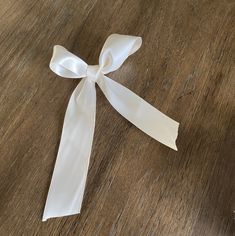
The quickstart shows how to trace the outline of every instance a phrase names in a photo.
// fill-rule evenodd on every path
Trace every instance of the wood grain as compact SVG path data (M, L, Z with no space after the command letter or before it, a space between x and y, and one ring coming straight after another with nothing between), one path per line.
M234 221L235 199L234 119L235 35L235 4L234 0L101 0L1 0L0 5L0 179L0 235L36 235L129 236L161 236L176 235L204 236L235 235ZM97 113L95 134L85 196L81 215L52 219L42 224L41 218L58 148L64 116L69 98L78 81L62 79L51 72L48 67L53 45L62 44L90 64L97 64L99 53L107 36L114 32L124 34L143 36L143 45L139 52L129 58L119 70L109 76L126 86L163 112L181 123L177 142L179 151L175 152L155 141L140 131L118 114L107 101L101 92L97 87Z

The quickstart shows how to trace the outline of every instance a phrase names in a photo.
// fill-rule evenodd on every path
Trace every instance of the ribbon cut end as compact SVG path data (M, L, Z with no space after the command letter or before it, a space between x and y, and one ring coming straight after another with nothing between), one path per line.
M56 214L48 216L48 214L46 217L45 213L42 218L42 222L46 222L48 219L62 217L66 216L70 216L80 214L80 211L71 213L60 214Z

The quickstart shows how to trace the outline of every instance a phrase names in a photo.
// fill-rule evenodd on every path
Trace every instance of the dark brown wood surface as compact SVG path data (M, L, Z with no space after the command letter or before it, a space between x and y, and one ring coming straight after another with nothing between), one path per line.
M176 1L164 0L27 0L1 0L0 6L0 236L36 235L129 236L176 236L200 236L235 235L235 192L234 115L235 4L234 0L180 0ZM62 79L51 72L48 66L52 53L53 45L60 44L77 54L90 64L97 64L99 53L105 40L111 33L138 35L143 38L143 44L140 50L128 59L122 67L109 76L126 86L163 112L181 123L177 143L179 152L173 151L147 136L119 115L110 105L97 86L97 112L95 133L85 195L81 214L41 222L43 210L58 148L65 112L69 98L78 81Z

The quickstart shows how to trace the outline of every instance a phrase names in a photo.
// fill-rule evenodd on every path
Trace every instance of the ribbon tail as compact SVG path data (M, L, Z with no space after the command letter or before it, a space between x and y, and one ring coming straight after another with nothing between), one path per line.
M87 175L94 132L95 120L96 98L95 84L88 80L83 79L76 88L71 96L65 116L62 134L58 154L49 190L42 220L45 221L50 218L75 214L80 213L81 206L83 198Z
M124 117L132 123L141 130L153 138L157 140L163 144L177 151L176 140L178 135L178 131L179 123L170 118L152 106L144 100L134 93L125 87L118 83L112 80L105 75L102 79L97 82L99 86L112 106Z

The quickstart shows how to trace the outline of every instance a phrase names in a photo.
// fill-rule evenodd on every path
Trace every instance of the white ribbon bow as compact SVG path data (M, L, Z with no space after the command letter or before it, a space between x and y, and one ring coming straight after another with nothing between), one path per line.
M88 65L78 57L71 53L61 46L55 45L50 65L51 70L60 76L68 78L83 78L74 91L69 101L64 121L63 129L57 158L47 199L43 216L43 221L53 217L58 217L80 213L87 175L93 138L95 124L96 102L96 96L95 83L97 83L112 106L123 116L141 130L153 138L173 149L178 150L175 143L178 133L178 123L165 115L138 96L128 89L104 75L118 69L128 57L139 49L143 40L139 37L130 36L126 35L112 34L107 39L102 49L99 59L99 65L93 66Z

